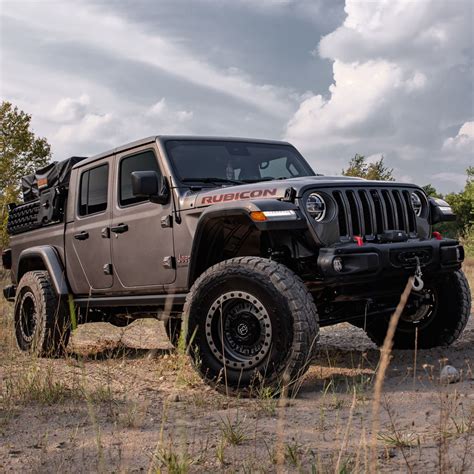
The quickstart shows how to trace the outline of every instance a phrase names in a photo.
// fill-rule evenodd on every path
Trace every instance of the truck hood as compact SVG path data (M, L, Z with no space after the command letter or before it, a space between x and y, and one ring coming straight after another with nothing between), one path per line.
M203 189L198 192L189 191L182 197L181 204L181 210L196 209L209 206L215 204L223 204L238 201L261 199L280 199L284 197L287 189L292 187L296 192L296 197L300 197L303 190L309 187L328 186L352 186L355 184L371 186L385 184L392 186L407 186L412 187L412 184L399 183L393 182L371 181L356 177L336 176L308 176L282 180L264 181L248 184L226 186L218 187L207 190Z

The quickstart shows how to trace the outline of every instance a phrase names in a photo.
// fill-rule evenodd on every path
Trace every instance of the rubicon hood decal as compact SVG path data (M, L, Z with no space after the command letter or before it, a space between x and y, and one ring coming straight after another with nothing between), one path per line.
M260 198L269 198L277 196L277 187L272 189L260 189L246 190L239 192L235 192L218 194L211 196L203 196L201 199L201 205L232 201L241 200L253 199Z

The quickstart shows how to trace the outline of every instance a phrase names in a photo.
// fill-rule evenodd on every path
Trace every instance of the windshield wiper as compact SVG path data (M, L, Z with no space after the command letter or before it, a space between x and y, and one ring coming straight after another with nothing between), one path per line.
M289 179L291 178L283 177L261 177L263 178L253 179L247 179L241 180L245 183L255 183L264 181L268 181L281 180Z
M203 177L201 178L185 178L180 181L185 182L193 182L212 183L218 183L243 184L244 182L245 181L216 177Z
M266 177L261 177L263 178L251 179L247 179L241 180L245 183L255 183L263 181L272 181L280 178Z

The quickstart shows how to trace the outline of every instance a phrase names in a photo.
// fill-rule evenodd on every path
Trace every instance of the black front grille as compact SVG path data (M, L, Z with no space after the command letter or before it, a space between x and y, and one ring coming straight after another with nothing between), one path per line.
M409 235L416 235L416 218L412 208L410 190L394 188L365 188L363 189L343 189L333 190L332 194L337 204L338 212L339 233L341 237L364 236L376 236L390 230L397 230L404 231Z

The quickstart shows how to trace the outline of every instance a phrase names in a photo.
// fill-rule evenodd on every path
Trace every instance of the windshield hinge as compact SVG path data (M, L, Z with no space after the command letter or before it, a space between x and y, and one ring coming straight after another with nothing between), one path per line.
M285 194L282 200L282 201L294 203L296 198L297 193L295 188L291 187L290 187L285 190Z

